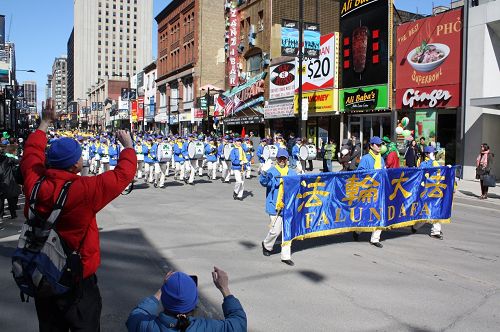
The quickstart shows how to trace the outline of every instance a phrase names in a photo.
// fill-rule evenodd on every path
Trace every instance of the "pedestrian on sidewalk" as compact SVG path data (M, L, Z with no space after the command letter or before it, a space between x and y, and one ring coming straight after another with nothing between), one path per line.
M484 184L484 177L489 175L493 164L494 154L490 151L490 147L487 143L483 143L480 148L480 152L476 160L476 179L480 179L481 194L480 199L487 199L488 191L489 187Z
M16 179L16 175L19 165L18 157L16 155L17 145L10 144L6 146L5 153L0 154L0 221L3 217L5 200L7 200L11 219L17 218L17 212L16 214L18 198L21 193L21 188Z
M192 331L217 331L226 332L247 331L247 320L245 312L238 299L232 295L229 289L228 274L215 266L212 275L213 281L224 297L222 307L225 319L217 320L194 316L194 311L198 302L198 292L196 283L190 276L182 272L168 272L162 286L154 295L144 299L130 314L126 323L129 332ZM163 309L159 314L161 302Z
M56 111L46 108L42 113L42 119L37 130L30 135L25 145L25 151L20 166L24 181L24 195L29 198L35 185L42 178L38 192L35 209L40 218L46 220L51 213L56 199L67 182L71 182L65 204L59 215L56 230L68 247L69 251L79 251L83 272L82 279L77 288L59 296L44 297L34 296L40 331L99 331L102 302L97 282L96 272L100 264L100 248L96 214L117 197L132 182L136 170L137 160L130 135L125 130L118 130L117 137L124 148L120 155L116 168L96 176L77 176L83 166L82 150L77 141L68 137L63 137L53 141L46 153L48 127L57 120ZM24 213L27 218L29 207L26 203Z
M329 172L333 172L333 164L332 164L336 151L337 146L333 138L329 138L328 142L329 143L324 145L324 160L326 160L326 166L327 166L325 171Z

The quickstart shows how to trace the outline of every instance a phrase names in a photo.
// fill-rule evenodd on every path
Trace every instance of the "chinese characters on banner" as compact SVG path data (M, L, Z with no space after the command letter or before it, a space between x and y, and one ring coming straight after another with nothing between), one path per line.
M239 16L239 10L232 8L229 11L229 29L228 68L229 85L233 87L238 86L239 82L239 77L238 73L239 69L239 62L238 49L240 37Z
M309 238L354 231L372 231L376 229L388 229L411 226L418 222L433 223L450 223L455 177L455 167L436 167L427 169L409 168L333 173L284 177L284 198L285 206L282 212L284 223L283 227L284 241Z

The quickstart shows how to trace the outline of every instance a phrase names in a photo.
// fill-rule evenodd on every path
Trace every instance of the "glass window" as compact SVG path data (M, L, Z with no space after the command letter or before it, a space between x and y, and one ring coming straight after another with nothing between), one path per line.
M262 55L259 53L248 58L247 61L247 72L252 76L253 76L259 73L261 70Z

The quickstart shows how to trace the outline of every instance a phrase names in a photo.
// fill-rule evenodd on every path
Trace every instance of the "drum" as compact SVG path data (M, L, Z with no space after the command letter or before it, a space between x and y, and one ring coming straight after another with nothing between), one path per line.
M109 163L110 159L109 155L103 155L101 158L101 163Z
M224 147L223 152L225 161L226 160L230 160L230 154L235 145L232 144L225 144Z
M315 146L313 145L303 145L302 147L301 145L299 152L299 156L301 160L312 160L316 159L317 151Z
M189 142L188 147L188 155L190 159L200 159L203 157L204 153L204 145L202 142L196 141L198 142Z
M172 158L172 147L171 145L166 143L163 143L159 145L158 150L158 155L157 155L159 162L170 162Z
M274 145L266 145L263 149L262 158L263 156L264 160L269 160L267 159L275 160L278 152L278 147L277 147Z

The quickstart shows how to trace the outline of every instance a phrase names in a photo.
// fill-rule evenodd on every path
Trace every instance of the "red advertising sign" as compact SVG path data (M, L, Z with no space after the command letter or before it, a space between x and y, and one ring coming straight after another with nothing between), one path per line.
M231 8L229 11L229 16L228 41L229 45L228 50L228 69L229 85L233 87L238 86L239 82L239 56L238 49L240 38L240 23L239 12L237 9Z
M397 28L396 49L396 101L398 109L421 108L452 108L460 106L461 63L462 45L462 8L453 10L435 16L404 24Z
M137 122L137 100L133 100L132 102L131 100L131 112L132 122Z
M138 121L143 121L144 117L144 108L143 110L144 102L144 97L139 97L138 100L137 111L137 115Z

